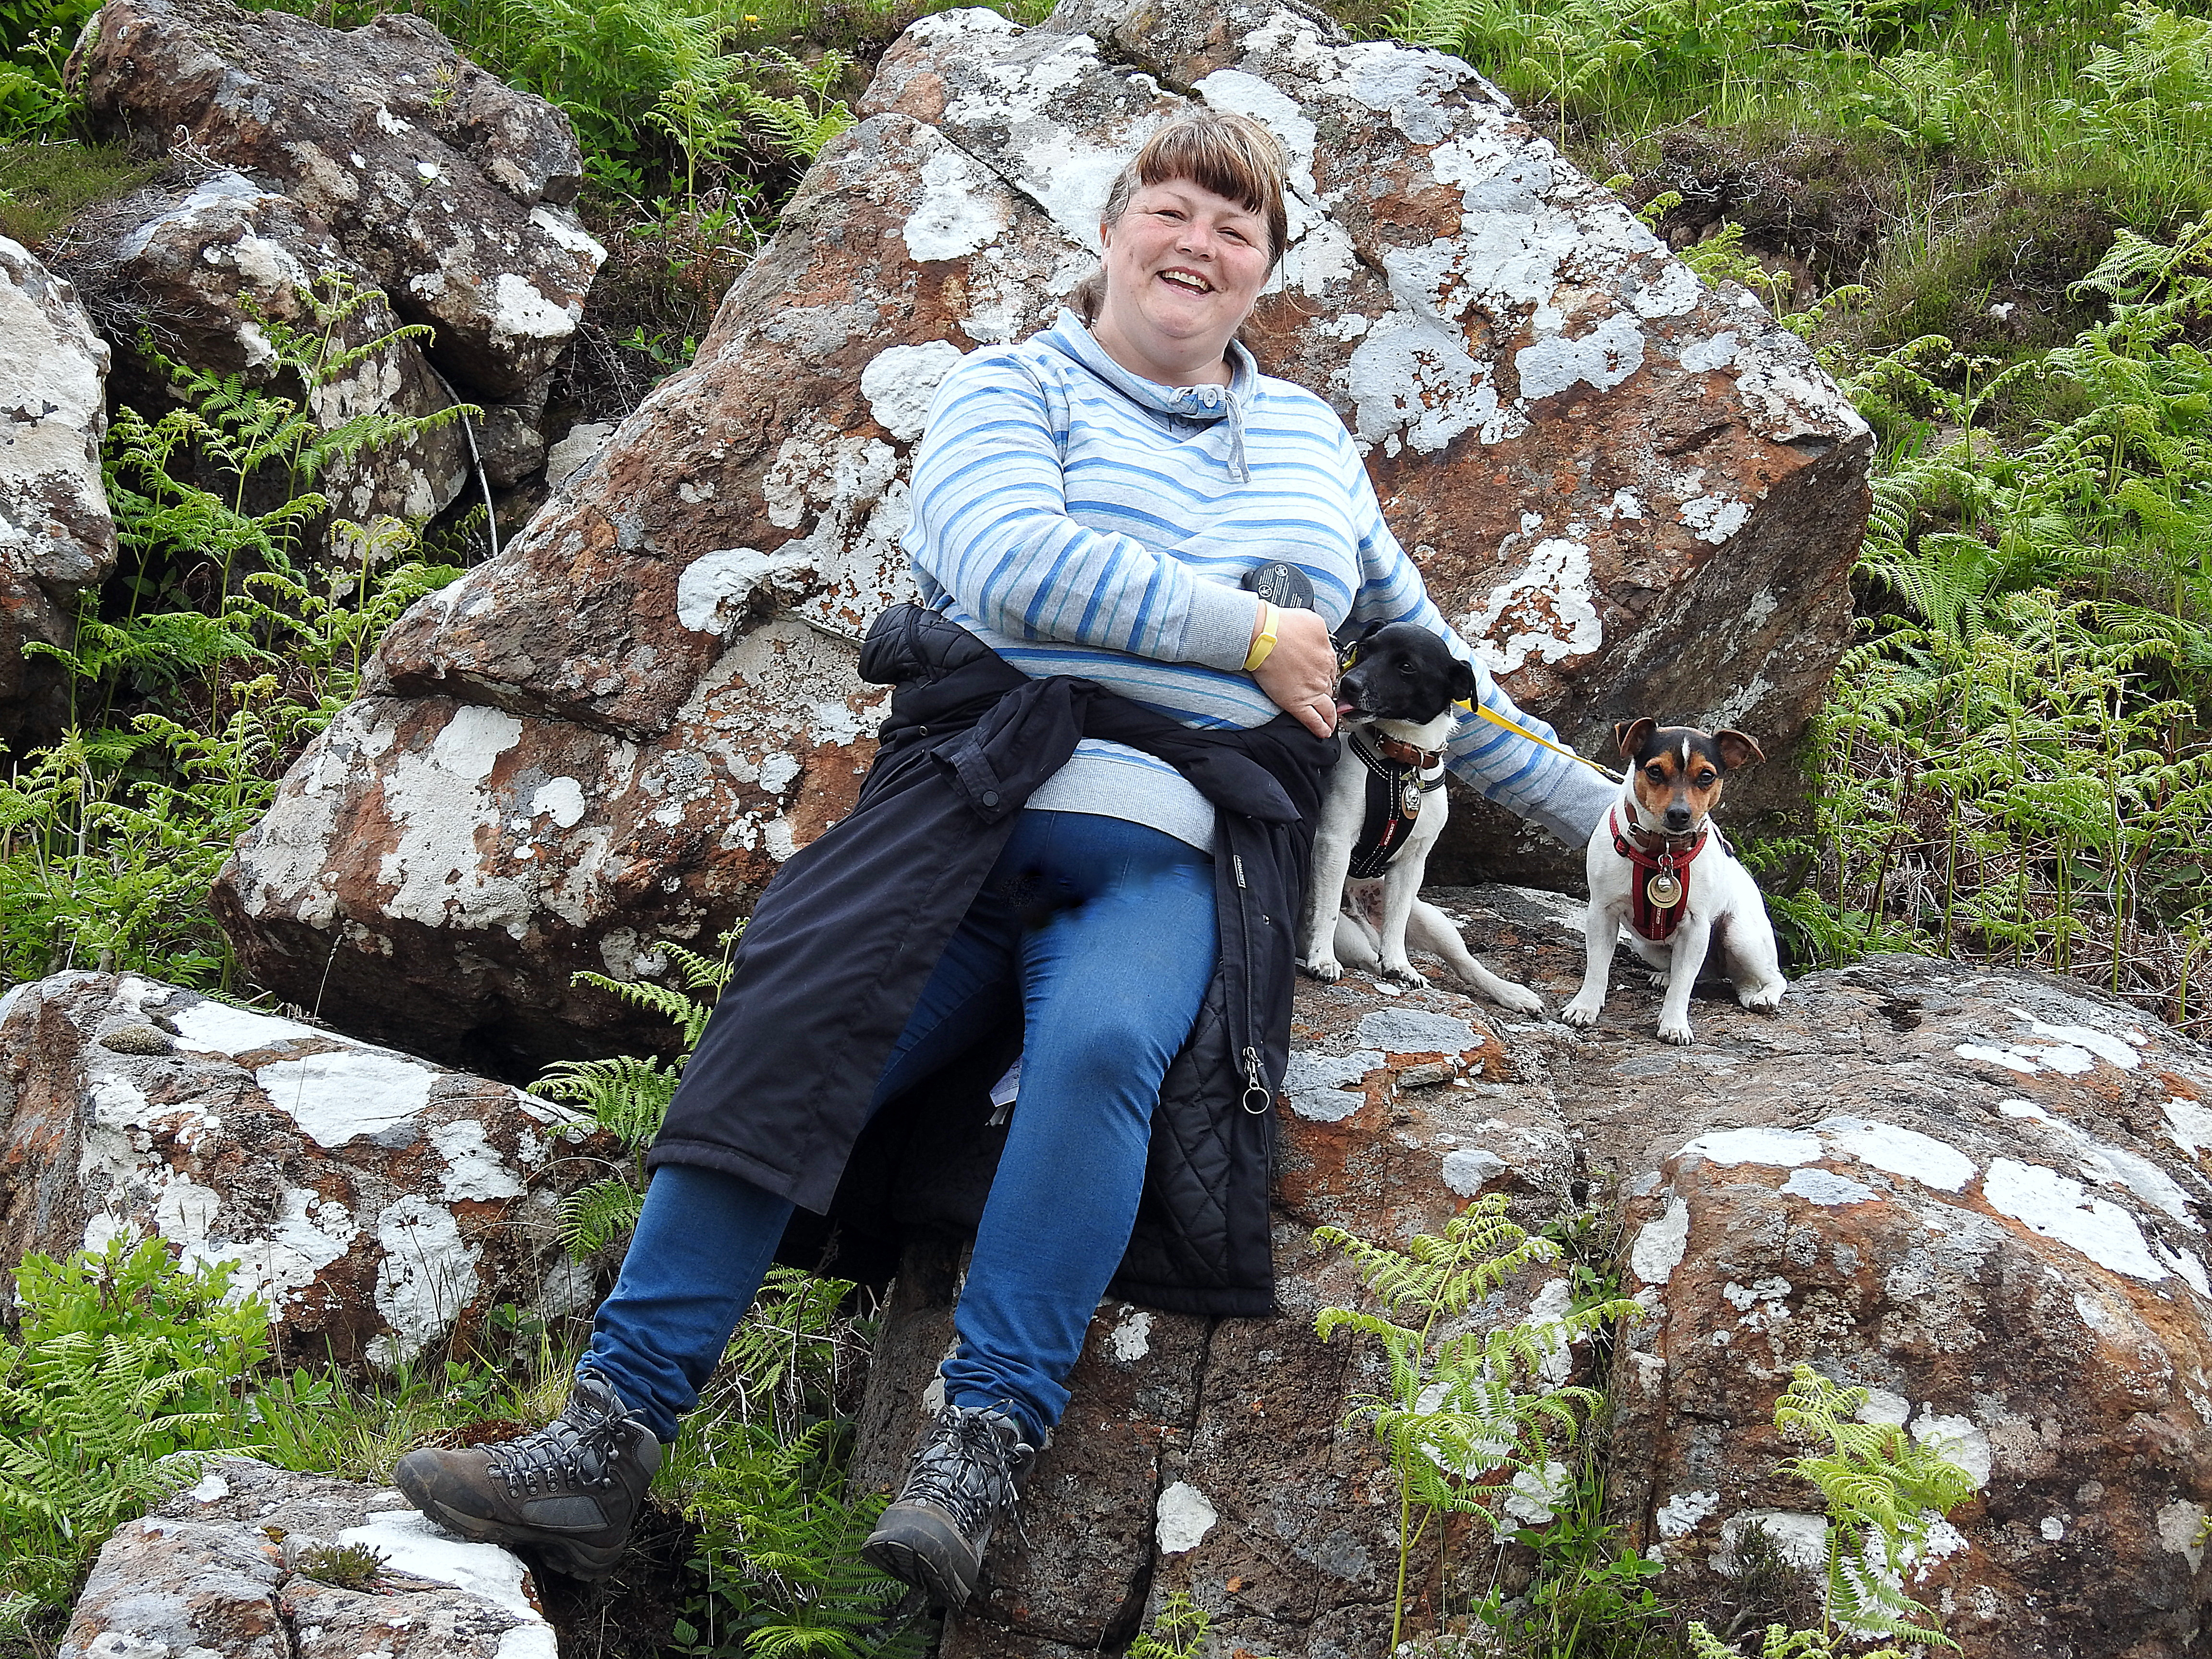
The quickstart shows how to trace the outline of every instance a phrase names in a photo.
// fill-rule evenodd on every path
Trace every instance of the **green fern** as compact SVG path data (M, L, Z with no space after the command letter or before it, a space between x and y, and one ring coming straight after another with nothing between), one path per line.
M1502 1507L1516 1483L1544 1482L1553 1449L1572 1441L1602 1400L1596 1391L1546 1375L1563 1360L1567 1345L1638 1310L1634 1303L1613 1297L1573 1309L1556 1321L1454 1330L1476 1304L1525 1268L1556 1259L1559 1247L1507 1219L1503 1194L1474 1201L1438 1235L1417 1235L1402 1251L1376 1244L1334 1226L1316 1231L1316 1248L1340 1250L1383 1305L1383 1313L1332 1307L1319 1315L1316 1330L1324 1342L1340 1328L1376 1338L1389 1364L1387 1390L1354 1395L1345 1421L1368 1427L1386 1449L1401 1490L1397 1608L1391 1645L1401 1638L1412 1553L1432 1517L1447 1513L1474 1515L1498 1534L1510 1529Z
M1184 1590L1169 1592L1152 1623L1139 1633L1128 1650L1127 1659L1204 1659L1211 1632L1211 1619Z
M532 1093L580 1106L597 1128L615 1136L623 1152L603 1177L570 1193L562 1202L558 1224L564 1244L574 1258L584 1259L620 1241L633 1231L642 1205L646 1180L644 1155L659 1130L680 1080L684 1058L667 1062L653 1057L618 1056L556 1062L528 1086ZM684 1057L696 1047L713 1012L714 998L732 975L731 957L742 928L742 921L721 937L722 954L714 957L665 939L656 948L674 965L680 984L673 987L647 981L622 980L586 969L574 975L574 981L611 993L634 1006L663 1016L679 1028Z

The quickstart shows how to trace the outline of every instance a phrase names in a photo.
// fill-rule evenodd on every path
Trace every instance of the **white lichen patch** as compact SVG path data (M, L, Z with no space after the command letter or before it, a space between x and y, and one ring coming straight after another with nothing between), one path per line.
M1630 318L1617 313L1602 320L1585 336L1571 339L1563 336L1540 339L1515 354L1522 398L1533 401L1565 392L1580 384L1601 392L1625 382L1642 367L1644 360L1644 337L1641 328Z
M677 617L681 626L694 631L726 635L734 629L763 591L792 586L795 580L811 574L811 550L788 544L773 554L746 547L712 550L692 562L679 575L676 597Z
M1820 1137L1808 1133L1765 1127L1752 1127L1708 1133L1686 1144L1675 1156L1681 1160L1698 1157L1724 1166L1751 1164L1791 1169L1819 1160L1824 1154Z
M2212 1147L2212 1110L2198 1101L2176 1097L2168 1098L2162 1108L2168 1136L2183 1152L2193 1158L2206 1147Z
M390 1566L404 1573L459 1588L511 1616L518 1623L502 1635L497 1659L555 1659L557 1645L553 1630L538 1607L524 1565L514 1553L497 1545L462 1540L431 1525L418 1510L403 1509L380 1512L363 1524L340 1531L335 1541L340 1546L360 1546L380 1552Z
M2169 1272L2151 1255L2139 1225L2127 1212L2106 1199L2087 1197L2081 1183L2045 1167L2000 1158L1993 1160L1983 1182L1983 1195L1993 1209L2022 1224L2033 1232L2064 1244L2111 1270L2148 1282L2167 1279Z
M1964 1415L1937 1413L1933 1407L1924 1404L1908 1430L1915 1441L1965 1469L1978 1490L1988 1484L1993 1464L1993 1449L1987 1433L1970 1418Z
M369 1344L369 1358L387 1367L410 1358L447 1334L458 1315L474 1300L481 1289L479 1248L463 1241L453 1212L418 1194L406 1194L385 1209L376 1220L376 1237L382 1252L377 1270L374 1302L387 1328Z
M1163 1490L1157 1502L1155 1534L1159 1552L1170 1555L1185 1553L1196 1548L1219 1519L1217 1509L1198 1487L1179 1480Z
M931 150L921 167L922 194L900 230L910 258L925 263L967 258L994 242L1006 231L1011 219L1002 188L994 179L962 152L948 144Z
M173 1016L179 1048L207 1054L234 1055L304 1040L326 1038L328 1034L294 1021L240 1009L210 998L195 1002Z
M1662 1215L1641 1227L1631 1252L1631 1268L1644 1284L1655 1285L1665 1282L1683 1258L1687 1242L1689 1214L1686 1201L1679 1196L1670 1198Z
M2140 1054L2124 1037L2078 1024L2053 1025L2045 1022L2016 1007L2010 1012L2028 1024L2031 1034L2074 1049L2083 1050L2120 1069L2131 1070L2140 1065Z
M526 1188L503 1155L489 1143L481 1123L469 1120L459 1120L432 1128L428 1138L447 1165L440 1174L441 1194L447 1200L488 1200L521 1197Z
M922 435L933 399L945 378L960 362L963 353L948 341L888 347L872 358L861 374L860 388L876 421L901 442L911 443Z
M321 1146L331 1148L418 1115L427 1105L438 1073L427 1066L388 1051L362 1047L345 1048L270 1062L256 1068L255 1079L272 1107L289 1116L303 1134Z
M1978 1171L1974 1162L1955 1148L1927 1134L1892 1124L1849 1116L1831 1116L1818 1122L1814 1129L1829 1146L1887 1173L1905 1176L1941 1191L1960 1192Z
M1717 1511L1721 1500L1718 1492L1696 1491L1673 1495L1656 1513L1655 1527L1663 1539L1679 1539L1689 1535L1700 1523Z
M387 916L432 927L526 928L532 908L533 885L500 870L477 853L477 833L500 828L507 815L485 785L501 756L521 740L524 725L517 717L486 706L466 704L457 707L428 747L399 755L381 777L384 810L398 831L379 863L378 878L393 890L380 907Z
M1678 510L1679 520L1691 529L1698 539L1717 545L1726 541L1747 521L1751 513L1750 503L1708 494L1683 502Z
M1124 1318L1114 1327L1108 1339L1109 1352L1116 1361L1124 1364L1135 1364L1150 1354L1149 1340L1153 1321L1152 1312L1139 1310L1128 1311Z
M2192 1574L2202 1567L2205 1551L2206 1511L2203 1506L2188 1499L2175 1498L2156 1510L2155 1521L2160 1542L2166 1551L2186 1557Z
M1295 1051L1289 1054L1283 1086L1294 1112L1311 1121L1334 1122L1353 1115L1365 1103L1365 1094L1357 1086L1366 1073L1386 1065L1386 1056L1380 1050L1361 1049L1340 1055Z
M1602 642L1602 626L1597 611L1589 550L1585 544L1562 536L1540 540L1529 551L1527 564L1514 577L1493 588L1482 608L1464 617L1461 627L1493 673L1511 672L1531 661L1553 663L1595 653Z
M1763 1531L1781 1559L1811 1572L1820 1573L1826 1566L1828 1523L1824 1516L1794 1511L1756 1510L1729 1516L1723 1524L1721 1543L1714 1559L1714 1568L1724 1576L1735 1577L1739 1571L1739 1555L1746 1534L1755 1527Z
M1375 321L1355 348L1345 368L1345 389L1356 408L1352 425L1358 438L1369 444L1402 445L1425 454L1439 453L1461 434L1471 431L1486 445L1517 435L1527 428L1526 415L1501 405L1487 366L1472 357L1461 334L1429 317L1395 309Z
M1441 1176L1447 1188L1463 1196L1475 1196L1489 1182L1507 1173L1510 1167L1505 1158L1482 1148L1459 1148L1446 1154L1442 1160Z
M1817 1206L1832 1207L1879 1201L1881 1194L1864 1184L1835 1172L1813 1166L1795 1170L1780 1190Z
M1523 1468L1515 1474L1501 1507L1506 1516L1525 1526L1546 1526L1553 1519L1558 1509L1571 1501L1574 1484L1573 1471L1564 1462L1548 1459L1541 1470Z

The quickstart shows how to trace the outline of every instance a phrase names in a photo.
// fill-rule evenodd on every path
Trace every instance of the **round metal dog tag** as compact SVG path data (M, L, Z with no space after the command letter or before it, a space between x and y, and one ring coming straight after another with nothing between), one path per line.
M1655 907L1661 909L1671 909L1680 903L1683 896L1683 884L1672 872L1661 871L1650 878L1646 888L1647 897Z
M1422 790L1418 778L1409 777L1401 783L1401 816L1409 819L1418 817L1422 804Z

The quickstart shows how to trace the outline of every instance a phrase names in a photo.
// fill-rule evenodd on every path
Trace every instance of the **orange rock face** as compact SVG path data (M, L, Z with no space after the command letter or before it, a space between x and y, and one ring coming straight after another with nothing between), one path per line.
M1094 263L1096 220L1112 175L1157 125L1194 97L1267 122L1292 155L1291 246L1250 331L1264 365L1329 397L1363 445L1390 517L1446 611L1520 696L1597 754L1614 719L1646 713L1744 727L1784 757L1816 706L1846 635L1848 572L1865 513L1868 433L1797 341L1741 292L1710 293L1619 202L1578 174L1457 59L1386 43L1352 44L1302 12L1275 5L1114 11L1073 5L1034 31L975 10L924 19L886 57L858 125L823 153L770 245L726 298L693 368L664 383L501 556L410 613L386 638L365 699L294 772L269 820L239 848L221 903L249 970L288 996L343 987L362 1030L518 1069L550 1054L660 1041L660 1029L568 985L574 969L640 960L662 933L711 942L786 854L848 802L878 694L853 681L848 641L909 587L902 553L908 462L934 388L961 353L1032 332ZM1518 831L1472 808L1455 814L1456 857L1514 857ZM1788 800L1791 769L1780 763L1747 779L1746 810Z

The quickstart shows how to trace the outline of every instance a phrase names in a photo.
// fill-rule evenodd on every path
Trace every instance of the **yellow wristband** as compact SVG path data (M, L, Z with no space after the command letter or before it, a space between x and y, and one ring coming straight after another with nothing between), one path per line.
M1262 627L1253 641L1243 666L1244 672L1255 671L1266 661L1275 647L1279 617L1278 607L1272 603L1263 601Z

